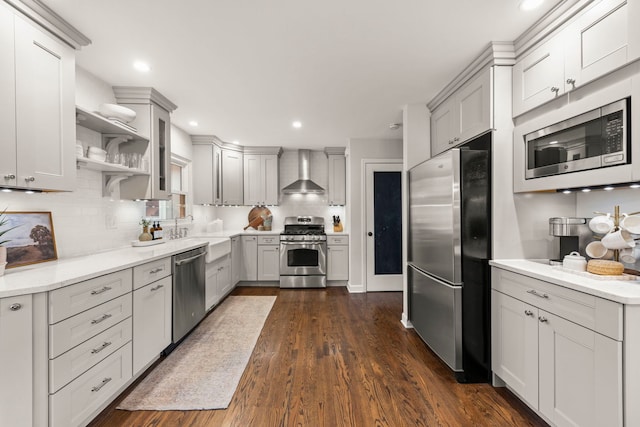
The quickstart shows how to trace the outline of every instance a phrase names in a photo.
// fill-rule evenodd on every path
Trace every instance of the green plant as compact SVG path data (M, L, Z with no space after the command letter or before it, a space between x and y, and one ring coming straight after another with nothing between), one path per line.
M144 227L149 227L147 226L151 225L151 220L144 218L142 218L139 224L143 226Z
M0 246L1 246L6 243L10 242L10 240L8 239L2 240L3 235L17 227L18 226L14 226L14 227L7 228L3 230L0 230ZM6 215L6 209L1 212L0 213L0 229L6 225L9 222Z

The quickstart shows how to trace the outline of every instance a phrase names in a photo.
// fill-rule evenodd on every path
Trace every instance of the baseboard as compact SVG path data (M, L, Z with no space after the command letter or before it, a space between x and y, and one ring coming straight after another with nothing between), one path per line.
M347 281L339 280L328 280L327 283L327 287L343 287L348 286L348 282Z
M364 285L354 285L350 282L347 282L347 289L349 293L365 293L365 290Z
M409 328L407 329L413 328L413 326L409 319L408 320L407 314L403 312L402 315L401 322L405 328Z

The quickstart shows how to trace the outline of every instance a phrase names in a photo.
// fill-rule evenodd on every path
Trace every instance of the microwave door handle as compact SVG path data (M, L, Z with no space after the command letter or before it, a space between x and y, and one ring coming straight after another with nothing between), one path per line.
M599 118L601 117L601 109L596 109L553 125L547 127L526 135L526 142L555 133Z

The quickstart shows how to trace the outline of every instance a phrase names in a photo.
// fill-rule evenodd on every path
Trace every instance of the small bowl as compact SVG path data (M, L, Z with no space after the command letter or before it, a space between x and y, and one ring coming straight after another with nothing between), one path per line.
M96 153L92 153L90 152L87 157L90 159L105 162L106 160L106 153L102 154Z
M114 104L101 104L98 111L101 115L109 119L116 120L126 123L133 121L136 117L136 112L129 108L120 105Z

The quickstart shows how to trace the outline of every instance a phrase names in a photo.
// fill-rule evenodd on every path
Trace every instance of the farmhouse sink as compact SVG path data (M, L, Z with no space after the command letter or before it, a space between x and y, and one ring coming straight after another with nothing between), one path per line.
M209 244L207 248L207 252L205 260L209 263L231 252L231 242L230 238L226 237L212 237L204 235L205 236L196 236L195 238L199 239L208 240Z

